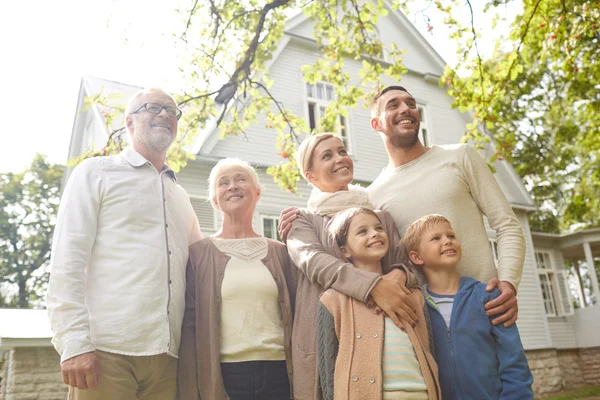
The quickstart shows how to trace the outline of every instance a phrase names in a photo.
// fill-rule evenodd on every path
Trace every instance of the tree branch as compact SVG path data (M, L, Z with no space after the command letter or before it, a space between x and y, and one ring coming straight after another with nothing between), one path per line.
M265 85L260 82L254 81L250 81L250 83L259 87L264 91L267 95L276 105L280 113L283 117L290 130L290 133L299 145L301 141L299 137L294 128L294 126L287 116L286 110L282 102L276 100Z

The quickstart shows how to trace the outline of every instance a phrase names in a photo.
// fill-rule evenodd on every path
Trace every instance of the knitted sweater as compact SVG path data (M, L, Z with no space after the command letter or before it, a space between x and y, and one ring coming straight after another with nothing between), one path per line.
M389 211L402 235L411 223L423 216L434 213L443 215L450 220L463 249L463 256L458 266L459 273L464 276L469 276L484 282L497 275L500 280L508 281L517 289L521 278L525 253L525 240L520 224L497 181L480 155L469 145L453 145L449 146L434 146L418 158L408 163L392 169L385 168L368 189L370 199L376 208ZM490 227L495 231L498 244L498 268L496 269L484 222L483 216L487 217Z

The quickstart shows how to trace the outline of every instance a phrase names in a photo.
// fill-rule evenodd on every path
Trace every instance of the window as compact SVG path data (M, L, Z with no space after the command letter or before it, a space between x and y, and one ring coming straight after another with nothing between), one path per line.
M567 275L567 271L557 270L554 266L550 253L545 251L536 251L535 256L542 294L545 311L547 316L553 316L570 315L574 312L568 288Z
M329 106L330 102L335 100L335 91L333 85L326 82L318 82L315 84L306 83L306 88L308 104L308 118L309 126L311 130L319 129L319 121L324 116L326 108ZM348 133L347 118L341 115L339 116L338 127L339 131L337 132L342 140L348 152L352 153L350 138Z
M430 146L432 143L428 131L429 130L428 125L428 118L426 110L426 106L424 105L417 104L417 108L420 116L420 125L419 138L421 142L425 146Z
M276 240L281 241L277 227L279 223L279 217L271 216L265 216L261 216L262 220L262 233L264 237Z
M198 218L200 224L200 228L203 233L212 233L217 231L215 210L213 208L211 204L206 197L191 197L190 200L193 208Z

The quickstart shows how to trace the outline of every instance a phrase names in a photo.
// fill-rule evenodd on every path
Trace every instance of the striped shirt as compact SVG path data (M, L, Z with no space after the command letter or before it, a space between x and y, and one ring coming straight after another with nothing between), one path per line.
M386 316L385 321L385 327L383 357L383 386L384 392L402 391L413 392L426 392L426 385L412 344L406 332L396 327L392 320Z

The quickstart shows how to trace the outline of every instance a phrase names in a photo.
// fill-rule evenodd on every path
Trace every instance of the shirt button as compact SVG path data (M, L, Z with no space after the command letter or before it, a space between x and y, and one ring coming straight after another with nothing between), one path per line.
M377 338L378 336L378 334L377 333L373 333L372 336L373 338Z
M369 381L371 384L375 383L375 378L373 377L372 376L369 380Z
M164 227L168 228L169 227L168 223L164 225L166 226Z
M172 284L172 280L170 278L169 280L169 284Z
M355 383L356 382L358 381L358 377L357 376L353 376L352 379Z
M173 253L169 250L168 253L170 255Z
M357 333L356 336L357 339L360 339L361 338L361 334L359 333Z

